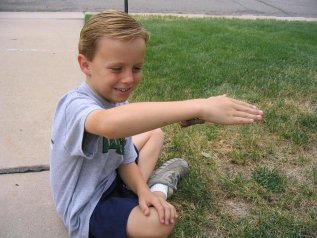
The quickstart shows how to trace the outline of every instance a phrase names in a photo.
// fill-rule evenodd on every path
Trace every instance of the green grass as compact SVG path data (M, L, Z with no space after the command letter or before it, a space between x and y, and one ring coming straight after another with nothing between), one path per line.
M265 167L260 167L255 169L252 175L252 177L257 183L270 191L275 192L285 192L287 177L279 171L275 170L271 170Z
M269 237L317 237L317 62L317 23L264 20L191 19L167 17L148 17L139 19L152 34L147 50L142 82L130 101L158 101L179 100L224 94L256 104L265 112L264 120L260 123L248 126L222 126L205 124L183 129L177 124L165 127L166 139L160 163L173 157L182 157L189 161L191 168L190 175L180 183L178 194L170 201L177 207L180 217L177 225L171 237Z

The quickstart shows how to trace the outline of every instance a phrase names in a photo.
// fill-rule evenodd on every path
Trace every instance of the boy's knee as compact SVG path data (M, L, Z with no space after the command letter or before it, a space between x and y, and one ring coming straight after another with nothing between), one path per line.
M169 235L172 231L176 223L167 225L161 223L158 216L157 211L152 211L152 213L157 213L153 216L151 216L152 230L152 232L151 232L153 236L150 236L154 238L159 238L168 237Z
M165 238L169 236L169 235L172 231L174 227L174 224L167 225L163 224L160 222L157 210L152 207L150 209L150 215L146 217L144 215L141 211L140 209L135 209L137 210L132 211L132 217L129 218L128 225L128 237L135 238L133 237L156 238Z
M160 227L156 230L155 235L151 238L167 238L171 233L174 227L174 225L167 225L161 224L162 227Z
M153 134L156 138L157 137L164 139L165 134L164 133L161 128L156 128L158 129L154 129L152 132L152 136Z

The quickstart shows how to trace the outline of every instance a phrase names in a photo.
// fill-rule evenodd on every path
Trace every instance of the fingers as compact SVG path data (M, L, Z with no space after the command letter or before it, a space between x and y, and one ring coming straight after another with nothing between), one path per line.
M235 111L237 112L234 112L233 116L238 117L236 118L241 118L248 119L249 121L249 123L251 123L255 121L258 121L262 119L262 115L260 114L250 113L252 112Z
M242 101L237 100L233 99L232 98L232 102L236 103L235 104L234 108L239 112L243 112L242 117L251 118L249 119L259 120L262 118L263 112L254 105L249 104Z
M162 198L158 198L154 203L153 201L153 205L158 212L159 218L161 223L168 225L170 224L174 224L177 217L177 215L175 207L167 202Z
M165 223L165 210L163 206L160 201L161 198L159 198L155 199L152 203L152 204L157 211L159 216L159 219L161 223Z
M176 221L176 217L177 219L178 215L174 206L172 205L170 205L171 215L171 219L170 219L172 224L174 224Z
M166 204L162 204L164 208L165 218L165 223L166 225L170 224L171 214L171 210L170 206L169 206Z
M232 101L238 105L243 106L243 107L255 110L259 110L257 107L257 106L238 100L234 99L231 99Z
M233 120L232 124L249 124L254 123L254 119L243 118L239 117L235 117Z
M165 223L166 225L173 224L175 223L176 217L177 215L175 207L169 203L162 199L161 202L162 206L164 207Z
M175 207L171 204L167 202L163 199L161 199L161 203L164 208L164 215L165 219L164 221L166 225L173 224L174 224L176 219L177 215Z
M230 115L231 119L228 120L230 125L231 124L248 124L261 120L263 115L263 112L254 105L238 100L232 98L228 98L231 102L230 106L232 111L229 115Z
M139 205L141 209L145 216L148 216L150 214L150 210L148 206L145 201L146 200L141 200L140 202L139 200Z
M247 112L254 114L263 114L263 112L261 110L260 111L256 105L249 104L249 103L232 98L226 96L228 95L225 94L221 96L224 97L226 97L229 101L233 102L235 109Z

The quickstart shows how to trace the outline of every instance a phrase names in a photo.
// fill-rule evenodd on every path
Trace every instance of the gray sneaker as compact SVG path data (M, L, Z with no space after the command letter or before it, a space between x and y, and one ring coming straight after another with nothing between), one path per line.
M168 191L167 198L171 197L177 190L177 185L181 177L185 176L188 172L189 171L189 167L188 163L184 160L179 158L176 158L169 160L162 165L161 167L154 171L148 182L149 187L151 187L155 184L159 184L158 183L166 185L169 187Z

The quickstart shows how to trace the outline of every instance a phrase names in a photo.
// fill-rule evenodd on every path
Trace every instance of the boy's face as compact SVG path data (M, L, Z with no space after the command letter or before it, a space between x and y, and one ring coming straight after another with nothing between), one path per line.
M87 82L95 91L99 95L108 101L113 103L126 101L132 92L135 90L141 79L141 72L144 61L144 57L146 45L144 39L138 38L131 41L122 41L106 38L102 38L98 43L95 55L92 61L87 61L88 73L85 72L87 76Z

